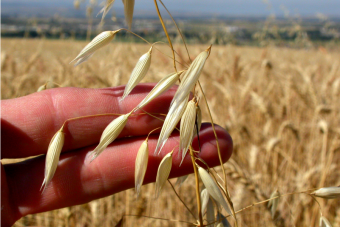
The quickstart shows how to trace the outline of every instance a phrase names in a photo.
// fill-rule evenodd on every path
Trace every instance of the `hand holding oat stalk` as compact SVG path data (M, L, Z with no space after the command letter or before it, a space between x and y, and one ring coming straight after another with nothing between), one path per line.
M43 193L39 190L44 178L45 156L36 157L20 163L3 165L2 172L2 204L4 208L2 212L2 223L12 224L21 217L29 214L41 212L83 203L127 189L134 187L134 180L135 160L138 150L150 131L161 126L163 122L150 116L139 110L131 114L125 127L118 138L101 154L91 164L85 161L86 157L98 145L98 141L105 127L114 119L120 115L128 113L141 102L154 86L154 84L143 84L136 87L133 91L133 97L128 96L123 102L119 102L119 98L123 95L124 87L97 89L65 88L52 89L11 100L5 100L1 101L2 115L2 158L22 158L46 154L49 142L66 120L62 130L64 138L64 143L60 156L58 167L52 179ZM211 166L215 166L219 164L217 156L215 140L210 124L203 124L200 133L200 143L202 150L198 155ZM179 133L175 132L168 140L159 156L153 156L153 152L149 154L148 168L145 176L144 183L155 181L158 166L164 156L175 147L179 148ZM176 89L172 88L143 108L150 113L166 113ZM181 157L173 154L173 162L170 177L177 177L194 172L190 157L186 157L180 167ZM230 157L232 146L231 138L223 128L216 127L224 162ZM156 147L159 131L155 131L148 138L149 149L153 151ZM198 150L198 141L194 138L193 145L194 149ZM90 116L73 120L75 116Z

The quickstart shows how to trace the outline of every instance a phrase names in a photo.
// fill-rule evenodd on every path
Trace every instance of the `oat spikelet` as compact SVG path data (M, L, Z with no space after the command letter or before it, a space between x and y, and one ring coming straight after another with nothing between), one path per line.
M158 198L160 193L162 190L169 176L171 170L172 164L172 155L173 151L165 155L160 164L158 168L156 179L156 188L155 197Z
M46 187L51 181L56 171L59 160L60 154L64 144L64 139L65 139L63 131L63 130L64 125L53 137L50 142L47 153L46 157L45 168L45 173L43 182L40 191L43 187L43 193L46 188Z
M183 71L176 73L172 73L161 79L150 92L141 102L137 107L136 110L143 107L153 100L155 98L159 96L172 87L176 82L178 80L180 75Z
M149 152L148 147L148 137L141 145L137 154L136 160L135 163L135 189L137 194L137 198L139 196L141 187L143 182L147 167L148 161L148 156Z
M100 141L98 145L92 152L92 157L91 161L92 161L101 153L106 149L106 147L116 139L124 128L127 122L128 118L131 114L132 112L129 113L124 115L122 115L112 121L104 130L101 136Z
M181 102L191 91L194 87L199 78L200 75L206 61L210 53L211 47L208 48L208 49L200 53L191 64L190 66L183 76L183 78L175 95L172 101L170 107L173 103L177 102Z
M268 208L271 207L271 215L273 219L274 219L274 218L277 208L279 202L279 198L280 194L278 190L276 190L271 194L270 199L271 199L268 203ZM273 198L274 198L276 199L272 199ZM278 197L276 198L274 197Z
M189 94L182 102L176 103L170 107L170 110L169 110L162 127L157 144L154 154L159 154L159 153L163 147L170 135L175 128L177 124L182 116L185 110L186 106L188 102Z
M190 101L189 101L181 119L180 128L180 140L179 153L182 157L182 159L180 165L180 167L184 159L188 149L192 142L194 133L194 129L196 117L196 100L195 98Z
M102 17L101 22L102 22L109 11L112 7L114 2L116 1L114 0L106 0L105 6L103 7L97 15L97 16L101 13L102 13Z
M319 226L322 227L332 227L329 221L323 216L320 217Z
M198 170L203 183L210 195L217 202L228 212L228 214L232 215L232 214L229 207L220 190L218 186L214 180L209 174L206 170L201 167L199 167Z
M215 221L214 211L214 207L213 202L211 198L209 198L206 211L207 222L210 223L214 223ZM212 227L215 225L213 224L211 224L206 226L210 227Z
M201 192L201 207L202 217L206 211L209 200L209 194L206 188L204 188Z
M313 195L317 197L320 197L326 199L331 199L340 198L340 186L336 187L327 187L321 188L311 193L311 195Z
M92 57L93 53L88 55L84 57L83 57L78 60L77 61L74 65L74 67L78 66L79 65L84 62L85 62L90 58Z
M145 54L141 56L131 74L128 82L125 88L124 93L122 99L123 100L133 89L145 76L149 69L151 62L151 58L152 46L149 51Z
M128 26L129 30L131 30L132 21L133 17L134 8L135 0L123 0L124 8L124 13L126 22Z
M37 91L38 92L42 91L47 89L47 83L45 83L45 84L40 86Z
M115 30L117 31L105 31L96 36L90 43L86 45L83 49L74 60L73 59L70 63L77 61L75 65L78 65L90 58L91 56L95 51L108 44L112 41L115 36L115 34L120 30Z

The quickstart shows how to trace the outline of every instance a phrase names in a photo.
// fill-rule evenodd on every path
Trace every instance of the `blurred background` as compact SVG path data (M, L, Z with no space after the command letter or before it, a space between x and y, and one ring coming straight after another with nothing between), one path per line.
M165 0L164 2L168 8L172 12L189 43L200 43L250 45L265 45L273 41L276 45L304 46L338 40L340 36L340 2L335 0L320 1L316 0L281 1L277 0L267 1L249 1L245 0L237 1L223 1L219 0L203 1L195 1ZM1 37L45 37L51 39L63 39L71 38L80 40L92 37L102 30L114 30L125 26L123 5L121 1L116 1L113 8L101 24L101 15L97 15L103 6L105 1L65 0L52 0L47 2L42 0L27 1L23 0L4 0L1 2L2 12L1 16L2 22ZM136 2L134 15L135 21L132 28L134 32L153 41L165 36L157 19L157 15L152 1L141 0ZM169 19L168 28L173 37L177 36L175 27ZM118 39L125 40L124 34L118 34ZM169 18L163 9L164 18ZM132 38L136 42L141 40Z
M173 15L187 42L190 55L192 59L213 43L212 52L205 66L200 79L206 94L215 122L228 130L233 139L234 149L232 157L224 166L227 172L230 194L236 210L269 198L276 189L282 194L316 188L340 185L340 54L339 50L340 26L340 1L336 0L269 0L265 1L255 0L208 0L163 0ZM69 64L92 38L102 31L126 28L122 1L117 0L102 23L99 12L104 6L106 1L70 0L1 0L1 99L15 98L36 92L39 87L45 84L48 89L60 86L71 87L102 88L126 84L137 61L149 48L142 40L124 32L119 32L112 43L98 51L86 62L76 67ZM176 197L168 184L158 200L154 200L154 184L143 186L138 201L133 189L80 205L28 216L21 218L14 226L115 226L124 214L134 215L125 218L124 226L194 226L169 219L196 222ZM340 208L338 199L329 200L317 199L321 207L306 193L281 197L275 213L264 203L238 213L239 226L318 226L321 211L334 227L340 227ZM152 42L166 40L152 1L136 0L132 31ZM142 82L156 82L173 71L172 60L160 52L153 51L151 67ZM171 19L160 6L167 27L180 61L186 66L190 63L182 41ZM176 186L176 190L190 209L196 212L195 185L193 175L180 187ZM204 121L209 121L206 106L200 103ZM159 45L161 52L172 55L168 47ZM150 219L144 216L165 218L169 220ZM5 163L22 160L1 160ZM184 69L183 65L178 65L179 70ZM234 220L228 219L232 225Z

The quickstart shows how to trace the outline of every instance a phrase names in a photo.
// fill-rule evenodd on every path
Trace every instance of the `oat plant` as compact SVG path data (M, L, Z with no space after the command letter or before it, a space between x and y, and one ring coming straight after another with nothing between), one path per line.
M182 38L187 51L189 66L180 72L177 68L178 63L185 67L185 62L180 62L171 40L159 9L159 3L165 8L177 28L177 24L161 0L153 0L156 10L168 42L167 44L172 54L171 59L173 63L173 71L159 81L146 97L130 112L122 115L108 114L100 114L92 116L82 116L67 120L51 140L46 156L45 177L42 184L43 192L47 190L55 172L59 171L57 167L64 140L63 130L69 121L75 121L81 118L108 115L115 115L116 117L103 131L98 145L91 153L91 161L95 160L120 134L129 120L129 116L136 115L136 110L141 110L142 114L147 114L163 122L155 151L149 150L148 142L148 136L141 145L138 151L135 163L135 187L137 198L141 191L145 174L147 170L148 159L151 154L158 156L169 138L174 131L179 131L180 135L179 146L174 147L172 151L164 156L158 167L156 180L154 197L157 199L162 192L164 185L169 182L176 195L193 216L193 220L186 221L197 226L229 226L233 225L238 226L237 214L254 206L268 202L268 206L273 219L276 214L282 197L295 194L306 194L312 197L320 197L326 199L339 199L339 187L322 188L314 191L308 190L301 192L296 192L280 194L278 190L274 191L269 199L255 203L236 211L228 190L227 174L223 163L218 139L214 124L212 111L208 104L206 96L200 82L200 78L205 65L209 63L209 57L213 47L209 46L203 50L192 60L180 29L177 30ZM125 30L147 42L150 46L149 51L141 56L130 75L129 80L125 88L121 101L130 95L136 85L148 76L147 72L152 66L152 56L157 47L131 31L133 23L134 0L123 0L125 18L129 30L123 28L113 31L105 31L99 34L88 44L84 47L71 63L75 65L83 64L98 50L109 44L120 31ZM186 206L168 179L171 172L174 149L178 151L178 155L181 160L181 164L186 157L190 157L193 165L195 181L195 190L197 209L196 215ZM202 118L201 113L202 103L208 112L215 137L220 166L223 175L218 174L216 170L207 166L206 162L197 155L200 151L193 148L192 143L194 137L200 137L200 129ZM164 120L153 113L149 113L143 110L150 102L173 86L177 81L179 85ZM111 0L107 0L102 10L103 18L115 2ZM329 226L327 219L321 215L320 226ZM187 176L179 177L177 185L181 185L185 180ZM39 91L46 89L46 84L40 87ZM261 100L254 91L252 96ZM270 145L269 152L274 149L274 144ZM267 108L262 108L265 113ZM200 190L203 184L204 190ZM176 127L180 123L180 128Z

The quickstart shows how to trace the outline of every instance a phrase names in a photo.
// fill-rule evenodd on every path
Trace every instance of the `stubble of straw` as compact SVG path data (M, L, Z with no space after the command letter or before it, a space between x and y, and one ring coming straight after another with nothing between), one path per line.
M63 131L63 126L52 138L48 147L45 164L45 170L44 179L40 191L43 187L43 192L51 181L56 171L58 165L60 154L64 144L65 137Z

